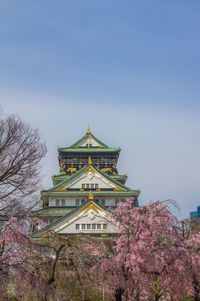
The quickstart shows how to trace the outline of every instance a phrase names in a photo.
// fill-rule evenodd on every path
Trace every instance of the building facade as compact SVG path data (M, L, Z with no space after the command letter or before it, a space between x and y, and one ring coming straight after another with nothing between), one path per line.
M200 222L200 206L197 206L197 210L195 211L190 212L190 217L192 224L193 222L192 228L193 232L197 231L198 233L200 229L199 230ZM196 224L198 227L198 228L193 226Z
M53 184L51 188L47 190L41 190L41 197L39 209L32 214L45 221L48 225L42 232L48 230L52 230L60 234L70 234L85 233L95 235L110 233L115 233L118 231L116 226L107 217L107 212L108 208L116 208L117 202L124 201L128 198L134 197L137 205L140 190L131 189L125 185L127 179L127 175L118 174L117 165L120 152L120 148L113 148L109 147L99 140L93 135L88 127L86 134L79 140L69 147L62 148L58 148L59 174L51 176Z

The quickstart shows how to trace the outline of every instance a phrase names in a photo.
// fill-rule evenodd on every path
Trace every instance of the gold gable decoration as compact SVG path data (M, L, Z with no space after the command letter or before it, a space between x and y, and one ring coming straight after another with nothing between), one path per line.
M61 166L62 169L64 170L66 167L66 165L64 161L62 161Z
M90 210L92 210L95 211L98 215L99 211L101 211L100 208L99 208L93 203L89 203L91 204L88 204L84 211L84 214L88 212Z
M92 138L92 137L89 133L88 136L87 135L86 140L91 140Z
M89 167L89 168L85 170L84 174L88 174L90 172L94 174L95 174L95 170L91 167Z
M61 187L57 189L55 190L57 191L67 191L67 188L65 187Z
M77 170L76 166L75 168L72 161L71 166L72 167L67 168L67 172L68 172L72 174L76 172Z
M117 191L122 191L124 190L120 187L116 187L112 190Z
M108 172L113 173L112 168L106 167L108 168L103 168L102 171L106 173Z
M94 200L94 197L91 190L90 191L88 199L90 200Z
M92 160L90 155L88 158L88 165L92 165Z
M67 172L74 173L77 171L77 168L73 167L71 167L67 169Z
M91 134L90 126L88 124L87 134Z

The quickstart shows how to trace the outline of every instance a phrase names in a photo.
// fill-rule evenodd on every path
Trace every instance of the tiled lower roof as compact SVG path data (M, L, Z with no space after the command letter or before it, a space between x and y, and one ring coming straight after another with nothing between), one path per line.
M44 208L46 209L35 210L37 211L32 211L32 215L49 216L62 216L68 214L75 209L73 208L64 208L60 209L50 208Z
M134 190L122 191L118 191L110 190L112 191L102 190L98 191L92 190L92 192L94 196L97 195L97 196L101 195L105 195L112 196L116 197L116 195L125 196L138 195L140 194L140 190ZM66 197L71 195L80 196L78 195L84 196L82 195L88 196L89 194L89 189L87 192L86 190L82 191L72 191L68 190L66 191L46 191L43 193L50 195L55 195L66 196Z
M88 153L97 152L120 152L120 148L60 148L60 152L84 152Z

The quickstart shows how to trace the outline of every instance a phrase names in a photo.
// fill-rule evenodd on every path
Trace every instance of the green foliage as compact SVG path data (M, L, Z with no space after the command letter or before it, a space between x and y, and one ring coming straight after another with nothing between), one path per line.
M195 301L195 299L194 298L190 296L188 296L181 298L181 300L179 301Z

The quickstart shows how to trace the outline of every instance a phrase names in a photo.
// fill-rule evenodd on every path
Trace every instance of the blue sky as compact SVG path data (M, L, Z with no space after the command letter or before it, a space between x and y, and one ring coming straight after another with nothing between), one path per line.
M199 58L200 48L200 2L193 0L146 1L142 0L131 1L103 0L64 0L54 1L1 0L0 5L0 101L6 113L16 113L33 126L39 128L42 136L47 142L48 154L43 162L42 171L44 175L43 185L50 185L49 175L57 171L57 146L67 146L84 134L89 122L95 135L107 144L122 147L118 171L129 175L127 184L133 188L142 188L140 203L145 204L150 200L160 200L170 198L176 200L181 208L180 217L185 217L199 205L200 153L200 114L200 62Z

